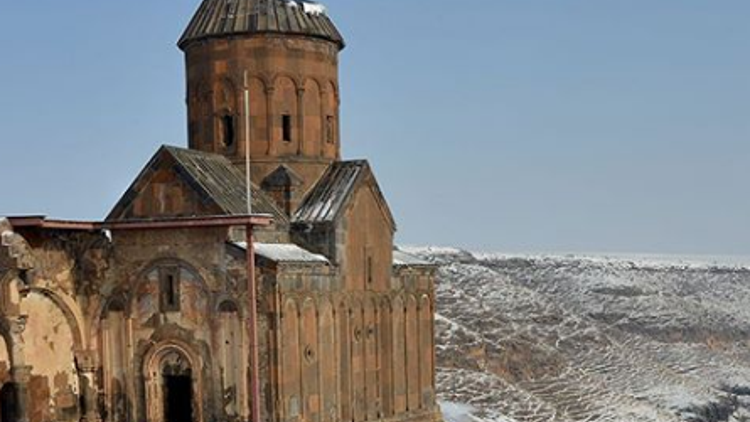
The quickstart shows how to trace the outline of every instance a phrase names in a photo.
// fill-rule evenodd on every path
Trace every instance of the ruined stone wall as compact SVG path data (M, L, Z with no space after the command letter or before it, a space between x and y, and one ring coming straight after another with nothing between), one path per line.
M4 334L7 360L13 362L10 366L10 377L0 375L5 381L4 389L11 382L15 392L3 399L13 398L14 417L27 417L31 422L60 421L76 421L92 408L94 396L90 392L91 368L84 359L89 346L87 304L93 295L106 267L106 239L99 234L56 231L24 230L16 232L5 226L3 233L3 252L12 258L12 267L0 285L2 295L0 332Z
M169 370L165 362L182 361L181 373L189 375L192 381L194 419L199 421L245 419L250 415L245 370L248 366L247 316L245 298L245 269L231 264L232 260L227 257L227 231L222 229L114 233L113 238L115 247L114 268L107 305L103 307L102 356L105 379L102 386L106 395L106 414L129 416L134 420L163 421L166 390L162 386L161 380Z

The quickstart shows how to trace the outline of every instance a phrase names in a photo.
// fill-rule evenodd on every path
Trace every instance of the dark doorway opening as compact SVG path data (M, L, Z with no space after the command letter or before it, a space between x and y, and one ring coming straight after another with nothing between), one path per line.
M164 394L165 403L164 407L165 415L165 422L192 422L193 418L193 402L192 379L190 375L165 375L164 380L165 396Z
M17 402L17 387L15 383L6 383L0 390L0 422L16 422L19 416Z

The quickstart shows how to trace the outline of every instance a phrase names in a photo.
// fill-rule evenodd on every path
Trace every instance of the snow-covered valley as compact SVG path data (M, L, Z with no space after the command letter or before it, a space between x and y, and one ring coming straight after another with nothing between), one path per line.
M440 265L437 290L438 383L446 419L452 422L487 420L506 422L578 421L667 422L750 421L750 263L739 260L662 257L515 256L471 253L447 248L403 248L408 252Z

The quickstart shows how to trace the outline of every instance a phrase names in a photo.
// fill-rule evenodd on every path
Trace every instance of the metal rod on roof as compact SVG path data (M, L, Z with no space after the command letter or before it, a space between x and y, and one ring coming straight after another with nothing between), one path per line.
M245 69L244 74L244 96L245 118L245 148L246 170L246 190L247 212L248 216L252 214L252 199L251 181L250 148L251 148L250 141L250 126L251 122L250 111L250 100L247 73Z

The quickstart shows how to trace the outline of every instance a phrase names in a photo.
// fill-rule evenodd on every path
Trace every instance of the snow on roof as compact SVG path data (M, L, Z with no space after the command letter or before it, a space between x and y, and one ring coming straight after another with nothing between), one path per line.
M398 266L428 266L432 264L415 256L406 253L400 250L394 250L393 255L393 265Z
M279 262L306 263L324 263L328 265L329 261L324 255L315 254L300 247L294 244L279 244L255 243L254 245L256 254L272 261ZM246 248L246 242L237 242L236 245L244 249Z
M322 15L326 15L326 8L324 5L314 2L303 1L299 2L294 0L288 0L287 5L290 7L297 7L302 6L305 13L316 16Z

